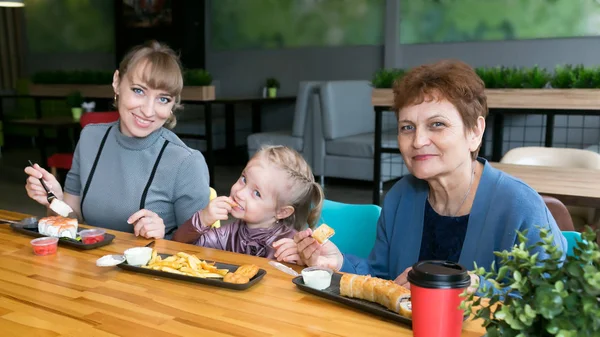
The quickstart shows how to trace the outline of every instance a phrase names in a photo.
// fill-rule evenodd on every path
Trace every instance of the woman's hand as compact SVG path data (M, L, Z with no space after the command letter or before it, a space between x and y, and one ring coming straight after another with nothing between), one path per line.
M276 250L274 255L277 261L297 264L302 265L304 264L300 256L298 251L298 247L296 243L293 239L287 238L283 238L273 243L273 246Z
M143 209L130 216L127 222L134 225L134 234L137 236L141 236L148 239L160 239L164 238L165 234L165 226L162 218L161 218L155 213L147 209Z
M410 289L410 282L408 282L407 277L410 270L412 270L412 267L407 267L394 281L394 282L408 289Z
M63 200L63 192L59 183L55 177L37 164L26 167L24 171L29 176L26 180L25 188L29 197L44 206L48 207L49 205L47 198L47 193L44 189L39 179L43 179L46 185L59 200Z
M219 220L228 220L228 215L232 210L231 204L235 202L230 197L226 196L222 196L214 199L210 201L206 208L200 211L200 218L202 226L210 226Z
M300 257L305 264L309 266L327 267L337 271L341 269L343 262L343 257L337 246L330 241L328 241L322 245L317 242L312 236L312 231L310 228L297 233L294 237L294 241L297 245L297 249Z

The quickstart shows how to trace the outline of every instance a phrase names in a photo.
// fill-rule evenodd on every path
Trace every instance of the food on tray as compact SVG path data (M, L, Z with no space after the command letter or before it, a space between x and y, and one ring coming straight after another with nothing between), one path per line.
M230 273L226 274L223 281L230 283L243 284L247 283L257 274L259 270L258 266L251 264L247 264L239 267L234 273Z
M74 239L76 239L77 235L78 222L77 219L70 218L66 218L61 216L51 216L49 217L44 217L38 221L38 230L40 234L53 237L64 237Z
M240 274L231 273L227 273L224 277L223 281L229 283L240 284L244 284L249 282L250 278Z
M327 240L335 234L335 231L330 227L325 224L321 224L317 229L313 231L312 236L315 240L321 244L325 243Z
M142 266L144 268L163 271L183 275L205 278L222 278L230 271L226 269L218 269L214 263L209 263L196 257L196 256L184 252L180 252L175 255L170 256L163 259L157 252L156 250L152 250L151 255L147 264ZM139 247L142 248L149 248L147 247Z
M71 213L73 212L73 209L67 204L65 202L58 199L54 198L48 207L56 213L64 217L66 217Z
M51 237L44 237L35 239L30 242L32 246L34 254L39 256L50 255L55 254L57 251L58 239Z
M101 229L88 229L86 230L82 230L79 234L83 243L86 244L93 244L98 243L103 241L104 239L105 230Z
M410 301L411 291L389 280L384 280L379 278L367 276L363 276L352 274L344 274L340 281L340 295L347 297L361 299L377 303L405 317L407 312L411 312L410 307L402 304Z
M210 192L209 201L211 201L217 197L217 191L212 188L210 188ZM211 225L211 227L218 228L220 228L221 224L220 220L217 220L216 222ZM238 203L233 202L228 203L233 207L239 207Z
M326 268L314 267L309 267L304 269L303 269L301 273L305 284L310 287L318 290L322 290L327 288L330 286L333 273L331 269Z
M400 310L399 314L406 317L411 318L412 318L412 305L411 301L405 301L400 303Z

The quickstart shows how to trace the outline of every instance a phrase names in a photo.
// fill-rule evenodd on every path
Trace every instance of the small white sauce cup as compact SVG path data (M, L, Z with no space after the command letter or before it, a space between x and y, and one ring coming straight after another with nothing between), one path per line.
M331 285L331 281L333 273L332 269L320 267L310 267L303 269L301 273L305 284L305 285L318 290L322 290L327 288Z
M127 249L124 253L126 259L128 264L134 266L141 266L145 265L150 261L152 253L152 247L135 247L133 248Z

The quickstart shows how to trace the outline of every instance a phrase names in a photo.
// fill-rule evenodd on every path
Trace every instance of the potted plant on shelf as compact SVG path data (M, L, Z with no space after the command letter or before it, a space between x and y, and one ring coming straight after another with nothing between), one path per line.
M182 99L187 100L191 100L206 101L215 99L215 88L212 84L213 80L212 75L204 69L189 69L184 71L184 87L182 95Z
M39 96L60 96L65 97L74 91L79 91L83 96L99 98L112 98L114 94L111 85L114 71L75 70L74 71L60 70L56 71L43 71L35 73L32 77L29 87L29 94Z
M82 105L84 101L81 92L77 91L75 91L70 93L67 97L67 101L68 105L71 109L72 116L75 121L79 121L81 117L82 111L83 110Z
M551 336L570 337L585 337L600 336L600 251L596 242L596 234L588 227L582 235L582 239L574 249L574 254L561 263L562 252L553 245L553 238L547 229L540 230L541 242L526 249L526 237L519 232L519 243L511 251L495 252L501 259L501 266L497 271L492 264L490 273L476 266L475 273L490 281L491 287L482 291L490 301L470 295L461 303L461 309L471 312L476 307L474 319L482 319L488 337L502 336L531 337L547 337ZM539 247L549 255L549 259L537 260L538 254L531 251L535 247ZM503 300L500 294L505 294Z
M392 89L395 81L399 79L404 75L405 71L404 69L379 69L373 76L371 83L373 87L372 98L372 103L375 105L391 106L393 103L393 93Z
M280 85L279 81L275 78L271 77L266 79L266 83L267 97L271 98L275 98L277 95L277 91L280 87Z

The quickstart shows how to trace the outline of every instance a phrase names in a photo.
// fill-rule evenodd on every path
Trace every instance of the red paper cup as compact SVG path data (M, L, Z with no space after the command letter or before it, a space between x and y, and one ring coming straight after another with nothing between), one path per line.
M456 263L445 261L423 261L415 264L408 275L408 280L411 284L412 320L413 336L418 337L460 337L462 329L463 317L463 311L458 308L463 299L459 296L470 284L470 276L464 267Z

